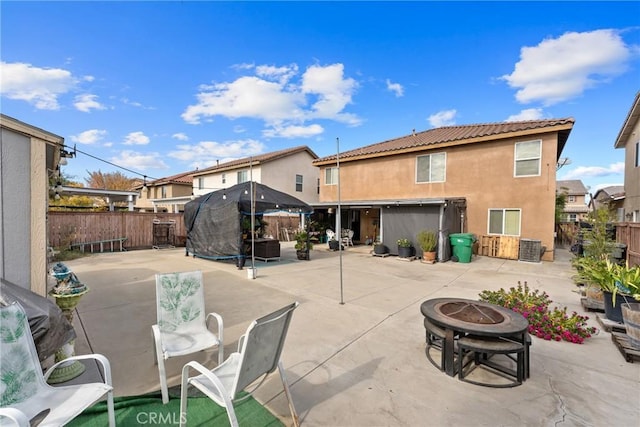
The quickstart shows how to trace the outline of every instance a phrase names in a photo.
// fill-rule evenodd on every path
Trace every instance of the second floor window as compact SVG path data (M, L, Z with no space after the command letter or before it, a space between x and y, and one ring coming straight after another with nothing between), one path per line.
M576 201L576 196L570 195L568 197L568 202L573 203L577 202Z
M227 183L226 182L226 174L223 173L221 176L222 185L223 184Z
M635 167L640 167L640 142L636 142L635 147Z
M416 159L416 182L420 183L433 182L445 182L446 162L446 153L437 153L434 154L418 156Z
M238 171L237 174L237 183L240 183L248 181L248 171L244 170L245 171Z
M167 190L166 186L162 186L161 189L161 198L167 198Z
M521 209L489 209L488 232L490 234L507 235L520 236L520 229Z
M338 183L338 169L336 168L326 168L325 171L325 185L337 185Z
M514 176L518 177L529 176L540 176L541 148L541 143L540 139L535 141L519 142L515 144L515 155Z
M204 179L203 177L199 177L198 180L198 189L202 190L203 188L204 190Z
M296 192L302 192L303 190L303 176L301 175L296 174L296 183L295 181Z

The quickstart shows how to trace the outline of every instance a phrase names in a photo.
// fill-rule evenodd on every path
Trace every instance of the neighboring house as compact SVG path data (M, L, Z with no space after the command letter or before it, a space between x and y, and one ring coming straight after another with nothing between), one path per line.
M621 148L625 148L625 168L624 183L625 199L623 205L623 221L640 222L640 92L637 92L633 103L622 127L616 139L614 147L617 149Z
M409 237L416 246L415 236L423 227L450 233L466 232L481 236L511 236L539 241L546 249L542 260L553 260L556 182L556 165L574 124L573 118L558 119L451 126L432 129L341 153L318 159L312 163L321 168L320 202L315 206L335 210L340 199L341 227L355 230L354 239L363 242L368 237L380 236L392 253L396 251L396 239Z
M150 181L145 180L132 188L140 192L135 207L137 210L150 212L163 212L176 213L183 212L185 203L189 202L193 197L193 176L198 171L190 171Z
M274 189L291 195L311 205L318 202L319 170L311 163L319 157L308 146L295 147L223 163L193 173L193 194L198 196L222 189L230 187L239 183L253 180Z
M64 148L64 138L20 121L0 113L0 237L0 258L0 278L32 291L42 296L46 296L48 267L47 262L48 235L47 216L50 182L59 172L60 153Z
M625 199L625 187L621 185L617 185L613 186L608 186L600 189L594 194L590 203L594 210L604 207L608 208L611 213L615 215L618 221L623 221L623 206Z
M587 189L584 185L581 180L559 180L556 184L556 190L557 194L565 194L566 199L566 203L563 211L561 220L562 222L573 223L581 221L585 219L589 211L589 208L586 201Z

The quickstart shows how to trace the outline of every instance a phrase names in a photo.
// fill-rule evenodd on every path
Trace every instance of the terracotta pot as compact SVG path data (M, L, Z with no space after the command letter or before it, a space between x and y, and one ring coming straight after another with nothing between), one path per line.
M598 309L604 309L604 295L602 289L597 285L590 284L586 285L585 294L589 306Z
M629 340L629 344L635 349L640 350L640 303L622 303L621 306L622 315L625 326L627 336Z
M434 251L432 252L423 252L423 260L426 262L430 263L434 263L436 259L436 252Z

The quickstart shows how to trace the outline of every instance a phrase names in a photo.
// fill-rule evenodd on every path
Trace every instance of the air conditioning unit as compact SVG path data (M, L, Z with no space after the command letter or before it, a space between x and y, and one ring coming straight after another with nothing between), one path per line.
M519 252L519 260L529 262L541 262L542 248L540 240L526 239L520 239Z

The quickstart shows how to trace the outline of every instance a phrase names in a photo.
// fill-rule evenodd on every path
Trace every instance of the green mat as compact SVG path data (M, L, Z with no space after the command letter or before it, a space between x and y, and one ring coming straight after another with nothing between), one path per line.
M162 402L161 394L158 392L146 395L126 397L118 397L114 399L116 423L119 426L153 425L158 426L179 426L180 399L173 396L165 406ZM226 410L205 397L189 397L187 412L187 426L230 426ZM252 397L248 398L234 405L236 416L241 427L282 427L283 423ZM106 401L101 401L86 410L79 416L66 426L72 427L103 427L108 425L107 408Z

